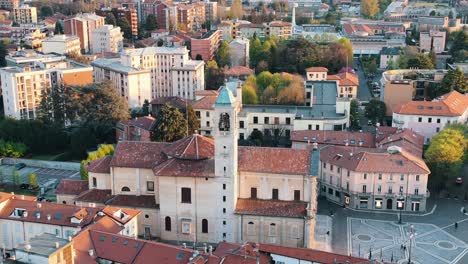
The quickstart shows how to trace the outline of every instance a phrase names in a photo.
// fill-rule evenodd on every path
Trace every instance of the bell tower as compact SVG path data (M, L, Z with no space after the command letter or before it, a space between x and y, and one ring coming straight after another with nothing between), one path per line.
M218 189L213 191L216 195L218 199L217 216L219 222L217 226L221 228L218 229L219 240L224 240L229 242L233 242L237 241L237 221L234 212L236 205L238 194L238 185L239 183L237 170L238 166L238 120L237 116L241 107L241 89L240 84L236 81L229 81L221 89L214 106L215 111L214 115L215 166L215 174L218 185Z

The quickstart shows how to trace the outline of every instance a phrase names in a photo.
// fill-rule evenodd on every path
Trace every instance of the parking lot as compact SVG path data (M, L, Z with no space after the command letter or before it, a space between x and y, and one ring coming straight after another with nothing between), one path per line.
M32 173L36 174L39 186L44 186L45 184L50 185L59 184L60 180L66 178L70 178L79 179L80 177L79 171L73 170L56 169L46 168L42 168L26 166L18 171L20 175L20 183L28 183L28 174ZM3 174L3 181L12 183L12 176L14 165L0 165L0 170ZM49 187L55 187L54 185Z

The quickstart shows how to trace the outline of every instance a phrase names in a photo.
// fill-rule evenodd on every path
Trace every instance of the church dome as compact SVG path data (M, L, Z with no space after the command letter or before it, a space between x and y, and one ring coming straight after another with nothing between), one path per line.
M168 157L172 157L177 159L194 160L198 160L209 159L214 157L214 140L210 138L201 135L195 134L194 135L186 137L175 142L168 146L163 149L163 151Z

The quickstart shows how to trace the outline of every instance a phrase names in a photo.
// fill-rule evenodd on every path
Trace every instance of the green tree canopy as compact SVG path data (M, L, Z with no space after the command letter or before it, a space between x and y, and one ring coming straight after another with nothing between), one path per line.
M54 12L50 5L43 5L45 6L41 6L40 11L41 18L42 17L46 17L53 16L54 14Z
M354 98L351 102L350 107L350 128L353 130L358 130L361 128L360 123L359 104L360 103L356 100Z
M8 55L8 52L3 41L0 41L0 67L5 67L7 64L5 57Z
M242 88L242 100L243 104L257 104L258 102L258 97L254 88L250 86L244 85Z
M107 14L105 18L105 23L110 25L117 26L117 20L114 14L110 12L108 13Z
M412 68L425 69L434 69L435 67L430 57L431 56L428 56L423 54L419 54L414 58L412 58L408 60L408 67Z
M366 17L371 18L375 18L379 11L379 4L378 0L362 0L361 3L361 14Z
M467 60L468 58L468 33L466 32L462 29L462 30L451 33L451 38L453 38L453 41L451 46L449 50L449 52L452 56L455 62L463 62Z
M114 153L114 146L111 144L101 144L97 150L93 152L89 153L86 159L81 161L80 168L81 179L86 180L88 179L88 172L85 168L91 161L96 160L102 158L106 156L112 156Z
M206 89L211 90L217 90L224 84L225 80L225 75L224 70L223 68L219 68L217 62L213 60L212 60L208 62L207 63L205 67L205 83Z
M193 134L200 129L200 122L196 115L196 114L191 104L188 104L187 107L187 113L185 113L185 122L187 122L188 130L188 135L192 135Z
M59 34L64 34L64 31L61 23L60 22L56 22L54 32L54 34L61 35Z
M156 29L157 27L157 21L155 15L151 14L149 14L146 19L145 24L145 28L147 31L151 31Z
M155 129L153 135L153 140L155 141L170 142L178 140L182 138L187 135L187 128L185 119L182 113L177 109L166 103L159 112L156 121Z
M5 140L0 138L0 158L7 157L18 158L23 157L27 150L27 146L25 144L21 143L5 141Z
M371 99L365 108L365 116L371 120L374 125L378 122L382 124L386 114L386 106L384 102L376 99Z
M32 188L38 187L38 183L37 176L35 173L29 173L28 176L28 182L29 186L34 187Z
M217 53L216 58L217 65L220 67L229 66L230 64L230 49L228 41L223 41L220 46Z
M117 21L117 25L121 28L121 30L123 33L125 39L132 39L132 30L130 24L126 18L122 18Z

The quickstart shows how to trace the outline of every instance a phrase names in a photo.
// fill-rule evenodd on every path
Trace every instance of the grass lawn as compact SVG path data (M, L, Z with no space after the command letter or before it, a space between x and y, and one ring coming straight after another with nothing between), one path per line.
M0 192L4 192L9 193L13 192L17 195L18 195L37 196L39 192L34 190L22 189L18 187L14 187L9 185L4 185L0 186Z

